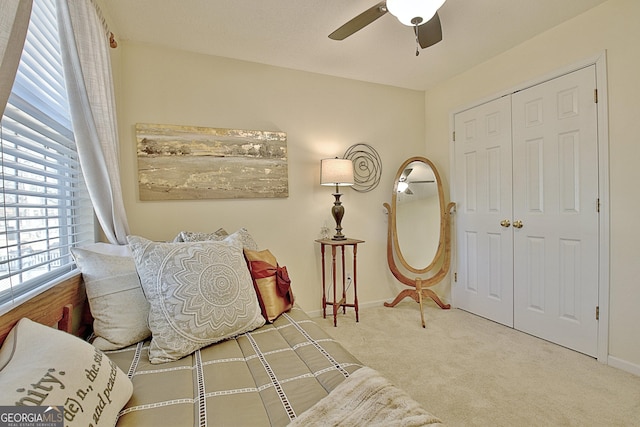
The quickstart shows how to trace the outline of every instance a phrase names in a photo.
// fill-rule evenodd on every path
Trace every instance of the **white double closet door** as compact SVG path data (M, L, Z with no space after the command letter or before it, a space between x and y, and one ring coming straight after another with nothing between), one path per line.
M454 149L454 196L457 203L456 226L457 263L456 280L451 287L454 306L592 356L597 356L598 259L599 255L598 228L598 144L595 66L590 66L453 115L455 134Z

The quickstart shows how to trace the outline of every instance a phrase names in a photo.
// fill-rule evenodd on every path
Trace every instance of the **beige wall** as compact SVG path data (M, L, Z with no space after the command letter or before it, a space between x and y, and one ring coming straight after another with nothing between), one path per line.
M427 156L440 165L446 180L449 176L450 114L460 107L499 93L571 65L596 56L606 50L607 56L609 121L610 189L610 290L609 345L610 363L640 374L640 336L637 329L640 324L640 248L640 229L636 226L640 203L638 184L640 180L640 141L635 131L640 111L640 50L637 45L640 38L640 3L636 0L610 0L610 1L512 49L438 86L425 94Z
M640 209L640 196L635 184L640 181L640 143L633 130L640 111L640 49L636 46L640 36L640 2L633 0L612 0L440 85L425 93L411 91L221 58L199 55L122 41L113 58L117 93L124 197L132 232L154 239L171 239L180 229L213 230L221 225L230 230L246 226L262 247L270 248L290 270L299 304L308 311L317 311L321 305L319 251L313 240L318 237L320 226L334 224L329 212L332 201L331 190L319 186L319 159L342 154L352 143L367 142L379 151L383 160L382 184L372 192L360 193L347 189L343 198L346 207L345 234L366 240L358 252L361 303L391 299L401 288L388 272L385 259L386 219L381 203L390 201L391 181L401 162L412 155L426 155L439 167L446 189L449 185L450 114L459 108L607 51L610 155L610 287L609 344L610 362L640 373L640 340L636 331L640 320L640 269L638 244L640 233L634 223ZM283 131L288 133L290 197L286 199L140 202L137 195L134 128L135 122L150 122ZM439 290L449 300L449 285Z
M156 240L171 240L180 230L211 231L224 226L229 232L246 226L261 247L270 249L289 270L297 302L307 311L314 312L321 308L321 281L318 239L322 225L336 227L330 212L333 201L332 188L319 186L319 165L322 158L340 156L353 144L364 142L373 146L382 157L383 169L381 184L372 192L362 193L346 188L342 199L346 212L343 225L346 236L366 240L358 249L359 302L366 304L392 299L400 288L389 272L386 262L386 216L382 204L391 200L392 181L397 169L406 158L424 154L424 96L422 92L401 89L216 57L208 56L122 41L113 58L120 134L122 179L125 204L132 233ZM141 202L138 197L134 124L138 122L207 126L212 127L285 131L288 137L289 197L284 199Z

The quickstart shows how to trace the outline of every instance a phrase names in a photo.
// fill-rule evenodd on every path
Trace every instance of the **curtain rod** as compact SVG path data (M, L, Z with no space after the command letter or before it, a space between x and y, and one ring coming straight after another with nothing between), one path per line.
M106 35L108 37L110 48L117 48L118 45L113 32L111 32L108 23L103 14L100 7L95 0L90 0L95 9L98 16L101 22Z

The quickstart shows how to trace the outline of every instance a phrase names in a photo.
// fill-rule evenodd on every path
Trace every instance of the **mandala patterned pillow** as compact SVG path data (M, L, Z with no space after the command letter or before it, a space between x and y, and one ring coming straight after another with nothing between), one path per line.
M129 241L143 289L150 304L149 325L152 335L148 359L155 364L180 359L198 349L257 328L265 324L244 257L242 247L224 242L213 241L189 243L165 243L155 242L136 236L128 236Z
M220 228L214 232L210 233L189 231L181 231L177 237L173 242L192 242L214 240L222 240L229 235L226 230L222 228Z
M258 250L258 246L251 234L250 234L246 228L241 228L235 232L225 238L224 241L230 244L238 246L239 244L241 248L252 250Z
M213 233L184 232L180 232L180 236L184 242L193 242L208 241L212 240L217 241L224 241L231 244L240 245L245 249L254 250L258 250L258 245L246 228L241 228L230 235L227 234L225 230L222 228Z

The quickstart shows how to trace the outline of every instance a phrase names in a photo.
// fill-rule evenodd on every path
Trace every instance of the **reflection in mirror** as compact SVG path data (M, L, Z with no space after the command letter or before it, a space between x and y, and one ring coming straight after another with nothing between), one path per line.
M431 264L436 255L440 239L440 215L441 209L436 178L430 165L421 161L413 161L403 170L397 183L396 198L396 231L398 239L398 249L403 255L408 264L419 270L424 269Z
M424 157L413 157L404 162L395 176L391 204L383 204L389 213L387 241L387 258L390 269L395 277L402 283L411 287L400 292L392 303L384 303L388 307L392 307L406 297L410 297L420 304L422 326L425 326L422 300L425 296L431 298L443 309L447 309L451 306L443 303L435 292L429 288L441 282L448 274L451 256L451 243L449 225L450 212L455 208L455 203L449 203L445 210L442 183L435 165ZM420 276L408 277L406 271ZM399 269L396 258L404 270Z

